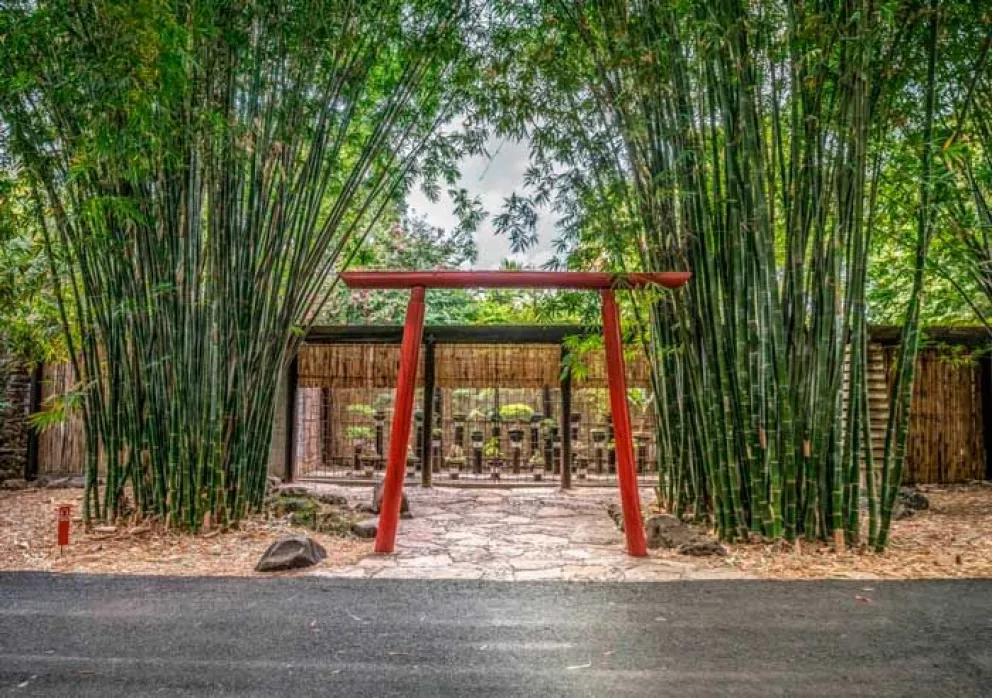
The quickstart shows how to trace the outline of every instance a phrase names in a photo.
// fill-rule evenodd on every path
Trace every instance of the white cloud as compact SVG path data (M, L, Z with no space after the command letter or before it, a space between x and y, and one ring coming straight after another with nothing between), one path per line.
M465 188L472 197L479 196L490 218L482 224L476 234L479 255L475 268L482 269L497 268L503 259L509 257L521 263L538 266L552 257L552 240L554 236L554 219L548 214L540 216L537 224L538 242L523 255L511 254L508 238L495 234L491 219L501 211L504 199L514 192L523 190L524 175L528 166L528 146L519 141L491 141L486 147L493 157L473 156L462 161L460 186ZM457 219L453 212L453 203L444 191L436 202L432 202L417 188L408 197L407 202L413 212L425 215L431 224L448 229L457 225Z

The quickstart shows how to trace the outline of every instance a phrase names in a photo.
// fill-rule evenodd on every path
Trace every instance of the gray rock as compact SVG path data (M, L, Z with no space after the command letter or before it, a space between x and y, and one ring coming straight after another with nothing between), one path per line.
M80 488L80 489L85 487L86 481L84 476L75 476L69 478L66 486L72 488Z
M324 492L318 492L313 495L318 502L323 504L345 508L348 506L347 498L342 495Z
M930 505L929 499L921 492L913 488L908 487L904 487L899 489L898 500L908 509L917 511L928 510Z
M682 545L692 542L697 538L697 534L687 525L676 517L668 514L658 514L648 517L645 523L647 547L652 548L677 548Z
M302 497L311 496L312 492L305 486L296 484L281 484L275 491L279 496Z
M66 488L71 486L70 483L71 478L67 477L62 478L58 478L49 480L46 486L47 488L52 489Z
M916 510L908 506L901 499L897 499L893 507L892 514L892 520L902 520L913 517L916 513Z
M25 479L16 478L14 479L10 479L3 481L2 488L8 490L23 490L28 488L28 483Z
M29 482L29 486L40 489L48 486L49 481L47 477L43 476L39 476Z
M351 528L353 534L361 538L373 538L376 536L378 528L378 518L374 518L354 523Z
M693 556L727 556L727 551L717 540L711 540L701 539L680 545L677 549L678 554Z
M622 509L617 503L610 503L607 507L607 513L620 531L624 531L624 525Z
M384 483L381 481L376 484L373 492L372 513L380 513L382 496L383 496ZM400 511L401 515L410 513L409 503L405 492L402 495Z
M311 538L303 535L288 535L280 538L271 544L263 554L254 570L261 572L278 571L313 566L327 557L326 550L318 543Z

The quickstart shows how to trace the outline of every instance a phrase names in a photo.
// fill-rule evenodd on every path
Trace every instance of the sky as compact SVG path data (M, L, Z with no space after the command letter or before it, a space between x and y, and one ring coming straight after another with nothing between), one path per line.
M489 216L476 233L478 252L477 269L497 269L502 260L508 257L528 265L538 266L551 257L554 221L550 215L540 216L537 227L538 243L523 255L511 255L508 238L494 234L492 218L500 212L504 199L514 192L523 190L524 177L528 164L528 149L525 143L516 141L494 140L487 144L487 150L493 157L475 156L462 161L460 186L465 188L471 197L479 196ZM406 201L414 213L425 215L430 224L447 229L455 228L457 221L453 213L453 204L445 192L433 203L417 188Z

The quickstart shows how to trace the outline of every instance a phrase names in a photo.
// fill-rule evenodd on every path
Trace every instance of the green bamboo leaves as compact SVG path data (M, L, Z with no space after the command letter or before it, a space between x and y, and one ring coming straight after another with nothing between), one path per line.
M69 266L59 288L72 355L87 391L84 407L87 442L86 516L110 520L133 512L193 531L210 522L235 522L263 502L278 382L300 342L300 330L313 321L348 240L362 235L406 187L423 154L434 146L437 127L457 110L450 87L462 68L466 9L462 2L365 2L322 0L300 2L108 2L31 2L4 13L5 35L18 38L4 45L0 115L9 128L6 146L21 162L39 208L50 257Z
M896 446L905 436L911 369L903 370L897 380L892 447L882 464L873 462L866 387L868 354L866 292L870 245L880 182L896 124L907 124L892 108L893 96L916 92L918 46L907 43L938 5L900 13L901 4L871 0L818 3L797 2L561 0L539 4L542 31L529 64L506 82L527 85L529 97L519 105L540 140L536 173L552 162L579 163L571 174L585 218L568 210L574 226L572 263L594 262L617 268L690 268L695 275L684 291L645 303L635 314L653 364L659 422L660 494L670 511L709 519L725 539L800 537L832 540L837 547L860 544L883 549L904 455ZM907 367L915 356L915 295L904 352ZM574 134L567 144L544 135L550 121ZM632 234L613 223L632 216L640 230ZM562 103L581 111L581 118L557 113Z

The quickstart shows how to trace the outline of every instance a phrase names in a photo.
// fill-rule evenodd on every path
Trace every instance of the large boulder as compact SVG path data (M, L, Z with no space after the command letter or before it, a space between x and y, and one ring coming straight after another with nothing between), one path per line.
M697 537L696 532L678 518L669 514L656 514L647 518L645 525L647 548L665 548L672 549L694 541Z
M351 526L351 530L357 537L364 538L376 538L378 527L378 518L374 518L355 523Z
M373 493L372 512L377 514L381 513L381 504L384 487L384 483L381 481L375 485ZM409 517L410 511L408 500L405 491L402 496L400 511L401 516Z
M301 535L286 535L273 542L263 554L254 570L261 572L279 571L313 566L327 557L325 549L318 543L311 538Z

